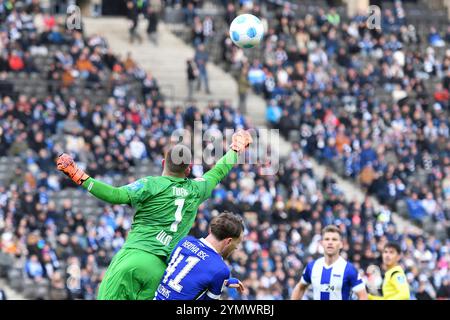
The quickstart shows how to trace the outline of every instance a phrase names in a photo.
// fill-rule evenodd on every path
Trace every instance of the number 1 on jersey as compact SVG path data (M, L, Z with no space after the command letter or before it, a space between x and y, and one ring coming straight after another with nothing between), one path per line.
M175 220L171 225L170 230L173 232L177 232L178 228L178 224L181 222L182 218L182 209L184 205L185 199L176 199L175 202L176 207L177 205L177 209L175 212Z
M175 278L170 280L168 284L172 289L179 293L180 293L183 288L183 286L179 284L200 260L199 258L190 256L186 258L186 264L179 272ZM181 247L178 247L174 253L168 266L166 270L166 274L162 281L163 281L164 285L176 270L177 272L177 268L184 259L184 255L180 254L181 250Z

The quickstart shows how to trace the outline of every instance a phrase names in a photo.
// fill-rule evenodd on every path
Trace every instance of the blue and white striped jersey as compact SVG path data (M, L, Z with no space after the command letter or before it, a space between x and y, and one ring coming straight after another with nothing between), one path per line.
M204 239L197 239L188 235L180 241L172 253L169 263L155 295L155 300L204 300L219 299L224 287L224 283L230 276L230 270L219 253Z
M301 281L304 284L312 284L314 300L350 300L352 289L355 293L365 288L365 285L362 280L355 267L340 256L331 266L325 266L325 258L323 257L309 263L308 263L302 276Z

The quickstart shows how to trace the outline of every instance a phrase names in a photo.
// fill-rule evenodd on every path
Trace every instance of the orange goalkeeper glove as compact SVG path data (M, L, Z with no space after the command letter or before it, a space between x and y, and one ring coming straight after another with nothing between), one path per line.
M233 134L232 138L232 142L230 146L230 148L238 153L240 153L244 151L253 141L249 131L240 130Z
M79 168L72 158L68 154L62 153L57 159L57 169L65 174L70 178L77 184L80 185L90 177L90 176L86 174L83 170Z

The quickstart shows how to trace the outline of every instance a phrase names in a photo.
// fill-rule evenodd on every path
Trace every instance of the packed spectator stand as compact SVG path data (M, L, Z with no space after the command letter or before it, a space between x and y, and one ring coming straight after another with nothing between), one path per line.
M208 221L217 212L225 210L242 213L248 229L242 249L233 254L231 264L234 275L242 280L248 289L242 297L232 290L226 291L229 299L287 299L307 262L320 253L319 241L321 226L337 224L345 235L344 255L364 273L369 264L380 264L380 250L388 240L400 241L404 252L403 260L413 297L448 298L449 275L448 198L448 123L449 57L444 58L445 48L430 45L431 50L399 52L398 48L423 48L416 43L409 44L418 34L382 40L384 35L370 34L358 40L358 25L340 21L334 27L328 22L327 11L287 24L296 28L276 27L283 18L283 8L277 8L282 13L267 22L273 27L260 53L250 61L224 38L217 45L212 41L205 44L225 49L220 53L229 71L246 70L249 83L268 100L268 123L282 131L293 143L292 151L276 176L262 176L262 166L238 166L200 209L192 234L205 236ZM119 250L131 225L132 211L129 207L107 205L88 196L54 169L54 158L62 151L68 151L96 178L117 185L125 184L145 175L159 175L162 151L174 129L192 127L193 120L201 120L205 127L229 128L246 127L245 117L234 107L216 101L202 114L194 105L184 108L166 108L155 79L136 64L131 56L118 58L108 49L106 41L97 35L86 39L81 32L68 32L51 16L25 13L12 11L2 16L2 24L7 26L0 34L2 40L0 130L0 276L6 277L12 287L23 291L28 298L63 299L95 299L97 286L113 254ZM310 158L316 158L343 176L358 182L385 205L383 211L375 211L370 200L348 202L329 173L319 182L312 169ZM391 217L393 211L402 211L405 216L418 220L429 232L422 235L399 234ZM325 46L310 47L311 39L322 40ZM193 171L196 176L208 169L197 165ZM338 47L347 47L353 54L338 51ZM263 82L254 82L252 75L259 74ZM434 224L448 229L435 230Z

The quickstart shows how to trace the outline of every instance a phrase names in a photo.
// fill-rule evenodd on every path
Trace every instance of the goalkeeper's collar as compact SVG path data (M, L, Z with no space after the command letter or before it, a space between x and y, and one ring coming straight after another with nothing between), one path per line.
M166 175L161 176L170 179L168 180L175 181L182 181L187 179L187 177L178 177L167 175Z

